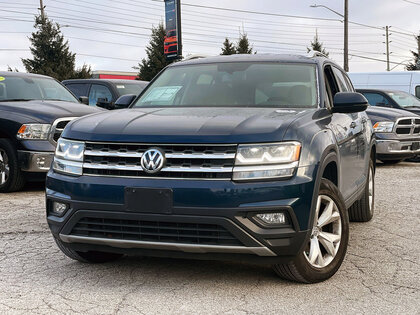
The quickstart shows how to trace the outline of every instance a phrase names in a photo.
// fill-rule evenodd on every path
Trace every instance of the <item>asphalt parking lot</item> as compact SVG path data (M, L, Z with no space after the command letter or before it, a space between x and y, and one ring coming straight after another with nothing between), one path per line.
M252 314L311 313L371 313L420 314L420 187L419 182L420 164L402 163L395 166L379 165L376 178L376 211L374 219L368 223L351 224L349 249L342 267L332 279L323 283L312 285L295 284L278 279L269 267L227 262L195 261L149 258L125 258L116 262L99 265L82 264L68 259L56 247L48 230L44 215L44 194L42 184L28 186L23 192L0 195L0 314L40 314L53 313L116 314L195 314L199 313L216 314Z

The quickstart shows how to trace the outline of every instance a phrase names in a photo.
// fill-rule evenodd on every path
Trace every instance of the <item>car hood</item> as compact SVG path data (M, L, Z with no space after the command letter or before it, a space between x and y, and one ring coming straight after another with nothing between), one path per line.
M408 111L414 114L419 115L420 115L420 107L415 107L417 108L411 107L413 108L408 108L403 111Z
M67 117L78 117L90 114L104 111L102 108L92 107L83 104L61 101L52 101L32 100L34 101L10 102L0 102L0 109L8 112L12 112L22 116L28 117L28 123L33 122L51 123L58 118Z
M417 115L412 112L408 111L399 109L383 107L375 107L369 106L369 107L366 111L373 124L380 121L395 121L400 118L405 117L412 117Z
M292 120L302 113L303 109L298 109L248 108L144 108L140 109L130 109L107 112L82 118L69 124L63 133L63 137L73 139L91 141L120 142L167 143L243 143L280 141L283 137L285 131Z

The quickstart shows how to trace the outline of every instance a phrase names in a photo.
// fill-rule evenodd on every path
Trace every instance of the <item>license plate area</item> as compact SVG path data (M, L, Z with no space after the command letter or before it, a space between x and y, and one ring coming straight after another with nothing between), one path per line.
M125 200L126 210L132 212L143 213L166 214L171 214L173 206L173 192L171 189L163 188L143 188L127 187L125 190Z

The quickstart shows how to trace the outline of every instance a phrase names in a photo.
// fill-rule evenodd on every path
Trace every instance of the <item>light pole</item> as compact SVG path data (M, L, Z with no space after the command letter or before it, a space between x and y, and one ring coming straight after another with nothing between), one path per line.
M309 7L315 8L322 7L330 11L343 18L344 20L344 69L347 73L349 70L349 60L348 41L349 37L348 28L348 0L343 0L345 1L344 10L344 14L342 14L324 5L318 5L314 4Z

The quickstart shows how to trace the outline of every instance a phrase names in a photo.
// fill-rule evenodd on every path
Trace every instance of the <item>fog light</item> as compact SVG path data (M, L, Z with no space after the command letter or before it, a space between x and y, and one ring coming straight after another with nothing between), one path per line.
M46 164L46 158L44 157L38 157L36 161L38 168L45 168Z
M68 205L64 203L56 202L54 201L52 206L52 210L53 214L60 216L61 216L67 211L68 207Z
M271 225L281 224L285 224L286 222L286 218L284 213L264 213L260 214L257 214L256 217L265 223Z

